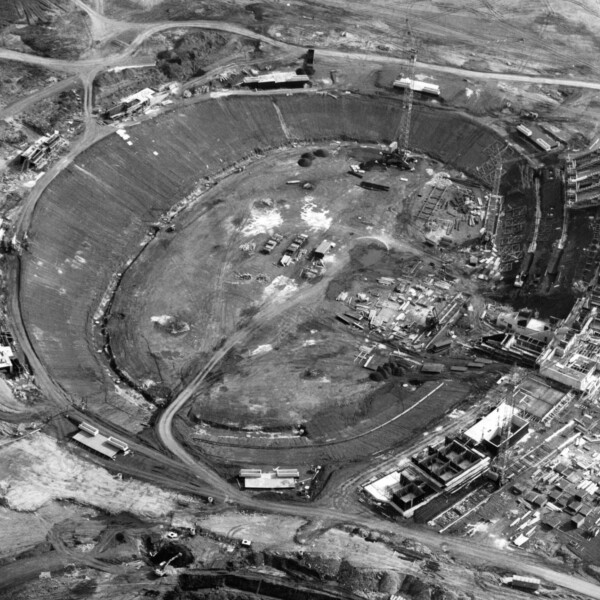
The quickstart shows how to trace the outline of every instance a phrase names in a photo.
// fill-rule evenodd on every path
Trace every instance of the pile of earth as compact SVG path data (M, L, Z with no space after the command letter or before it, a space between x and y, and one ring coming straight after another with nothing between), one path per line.
M172 39L167 39L169 47L157 53L157 67L168 80L175 80L184 81L193 77L203 76L206 68L220 58L225 52L229 57L240 52L248 52L255 48L255 41L213 31L192 31Z

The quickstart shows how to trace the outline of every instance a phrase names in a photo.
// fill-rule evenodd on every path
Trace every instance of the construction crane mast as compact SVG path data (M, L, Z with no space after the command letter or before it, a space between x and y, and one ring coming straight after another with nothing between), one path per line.
M510 456L509 445L509 441L512 430L513 417L515 413L515 401L516 395L513 391L511 395L510 401L508 404L509 410L502 424L500 436L499 452L496 458L497 464L497 472L499 477L498 482L499 486L506 484L506 472Z
M486 231L486 237L494 243L498 232L498 228L503 205L503 200L500 194L500 187L504 166L504 147L493 148L488 160L478 169L483 178L491 185L491 192L489 196L483 223L483 227Z
M411 125L412 110L414 95L414 83L417 55L417 50L413 43L413 47L409 51L410 60L408 74L409 81L404 93L403 99L403 103L398 140L398 149L406 155L408 151ZM412 34L409 27L411 42L413 41Z
M495 167L493 179L492 194L492 201L495 202L496 207L496 211L494 223L492 223L492 234L495 238L497 232L500 214L502 210L502 198L500 195L500 187L503 168L503 158L502 151L499 151L495 158Z

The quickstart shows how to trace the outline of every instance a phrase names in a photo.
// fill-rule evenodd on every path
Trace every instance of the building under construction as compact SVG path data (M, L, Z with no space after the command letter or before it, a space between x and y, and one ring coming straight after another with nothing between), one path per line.
M53 133L42 137L25 149L19 156L19 161L23 169L29 169L40 170L44 168L48 163L58 152L62 148L66 146L67 142L63 139L58 131L54 131Z
M600 318L598 314L598 309L595 305L588 311L578 302L572 312L571 319L567 318L558 329L555 337L538 359L540 374L547 378L565 385L574 390L580 392L594 393L600 389Z
M443 443L435 446L429 446L419 454L412 457L412 462L432 479L440 490L450 491L465 485L483 473L489 468L490 458L476 448L469 439L452 437L445 439Z
M499 455L502 450L511 446L524 436L529 431L528 421L522 418L517 409L505 403L501 403L499 406L464 432L465 437L470 440L479 447L483 448L493 456ZM502 434L506 431L506 435Z
M162 101L169 95L169 90L160 88L158 91L152 88L145 88L135 93L123 98L116 104L111 107L104 112L104 118L107 120L117 120L137 114Z
M567 208L573 210L590 208L600 205L600 152L596 151L594 152L576 156L567 157L566 164L566 204Z
M467 485L489 469L491 458L484 452L476 448L472 440L463 436L445 438L441 443L429 446L419 453L411 457L411 461L401 468L374 481L365 486L365 491L377 501L388 503L405 517L409 518L419 509L441 494L455 491Z

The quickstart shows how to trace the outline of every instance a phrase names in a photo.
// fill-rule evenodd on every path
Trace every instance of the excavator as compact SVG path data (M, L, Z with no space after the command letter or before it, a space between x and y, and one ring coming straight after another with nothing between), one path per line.
M179 553L170 558L168 561L162 561L158 567L154 571L155 575L159 577L163 577L171 573L167 570L171 562L172 562L183 555L180 551ZM174 568L171 568L172 572Z

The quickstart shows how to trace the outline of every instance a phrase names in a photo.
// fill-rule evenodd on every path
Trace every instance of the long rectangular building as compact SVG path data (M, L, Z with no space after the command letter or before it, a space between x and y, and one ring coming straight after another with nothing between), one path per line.
M394 81L393 86L397 88L405 89L409 88L417 92L438 96L440 95L440 88L438 85L416 80L412 80L409 78L400 78Z
M257 477L256 476L244 477L244 489L294 489L298 478L292 477L281 477L275 472L268 472L266 473L261 473L261 475Z
M532 124L524 125L526 124L521 124L516 127L518 132L537 146L543 150L549 151L557 147L558 143L553 139L547 135L538 127Z
M73 435L72 439L88 449L102 456L115 460L120 451L125 455L129 453L129 448L126 443L111 436L107 437L99 433L99 430L88 423L83 422L79 424L79 431Z
M242 81L241 85L255 88L266 89L270 89L280 87L302 87L310 85L310 78L305 74L298 74L293 71L285 72L273 72L261 75L245 77Z

